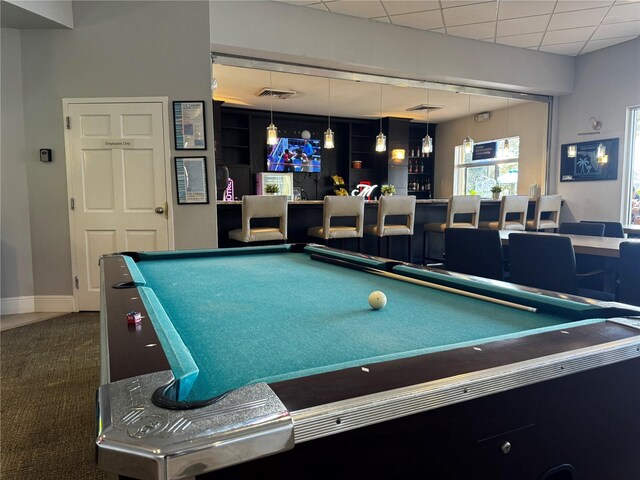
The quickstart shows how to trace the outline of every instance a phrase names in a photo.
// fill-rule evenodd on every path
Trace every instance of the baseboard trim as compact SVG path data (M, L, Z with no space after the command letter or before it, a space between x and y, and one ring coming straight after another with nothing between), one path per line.
M72 312L76 311L74 300L74 296L50 295L48 296L35 296L35 312Z
M35 297L31 296L25 296L21 297L9 297L0 299L0 314L4 315L28 313L33 313L35 310Z
M44 296L35 296L13 297L4 298L0 299L0 314L4 315L29 313L48 312L71 312L76 311L73 296L55 295L46 295Z

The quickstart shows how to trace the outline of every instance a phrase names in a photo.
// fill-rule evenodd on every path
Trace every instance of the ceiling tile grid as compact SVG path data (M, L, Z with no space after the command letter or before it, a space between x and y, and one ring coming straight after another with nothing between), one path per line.
M286 3L423 30L517 47L574 56L593 51L640 37L640 0L276 0Z

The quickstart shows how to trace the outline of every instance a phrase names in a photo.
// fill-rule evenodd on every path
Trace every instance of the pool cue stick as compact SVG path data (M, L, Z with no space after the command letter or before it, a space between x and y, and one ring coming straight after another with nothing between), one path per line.
M311 254L311 258L319 261L349 268L380 276L435 289L447 292L509 307L534 313L537 313L537 308L531 307L478 294L417 279L412 278L362 265L355 264L347 261L318 254Z

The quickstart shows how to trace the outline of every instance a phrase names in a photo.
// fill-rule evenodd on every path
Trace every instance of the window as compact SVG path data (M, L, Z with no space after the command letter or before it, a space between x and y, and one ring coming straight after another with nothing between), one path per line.
M473 153L464 154L461 146L456 147L456 165L454 183L454 194L459 195L479 195L485 198L492 197L491 188L496 185L502 186L502 195L517 195L518 177L519 137L508 137L508 147L505 152L504 145L506 139L501 139L477 143L475 149L479 146L495 143L495 152L494 157L480 160L473 160Z
M630 197L629 212L626 220L632 224L640 224L640 107L632 108L631 115L630 157L631 163L629 171L630 177Z

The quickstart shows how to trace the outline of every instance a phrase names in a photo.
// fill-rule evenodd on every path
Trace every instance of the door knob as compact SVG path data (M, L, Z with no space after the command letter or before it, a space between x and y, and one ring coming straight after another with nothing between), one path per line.
M159 214L163 214L165 213L165 209L161 206L159 206L154 209L155 213Z

